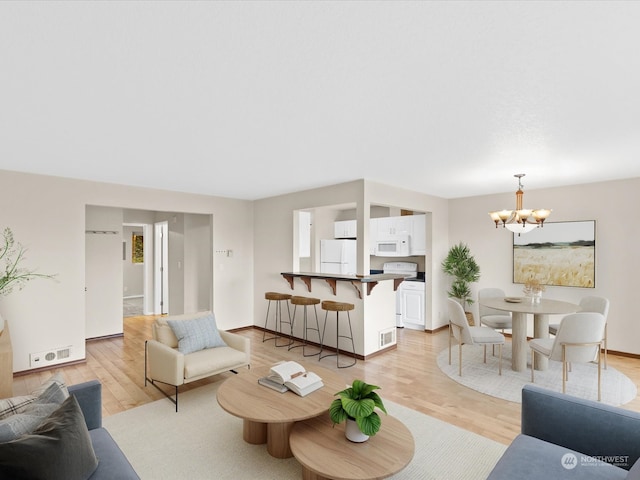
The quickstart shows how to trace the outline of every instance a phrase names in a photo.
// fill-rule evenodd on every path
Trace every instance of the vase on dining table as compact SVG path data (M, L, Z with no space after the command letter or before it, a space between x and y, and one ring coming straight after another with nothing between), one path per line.
M541 302L542 292L540 291L536 291L538 292L531 292L530 295L532 305L539 305Z

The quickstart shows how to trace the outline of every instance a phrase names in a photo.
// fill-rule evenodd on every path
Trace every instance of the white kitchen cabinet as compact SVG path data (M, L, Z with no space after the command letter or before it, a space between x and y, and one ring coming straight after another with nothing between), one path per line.
M338 239L343 238L357 238L357 220L348 220L346 221L338 221L334 222L334 238Z
M401 216L399 217L382 217L378 218L377 233L377 240L383 240L393 239L400 235L411 235L412 223L411 216Z
M408 282L403 282L400 296L401 300L401 308L402 322L406 328L421 330L425 330L425 306L426 286L424 282Z

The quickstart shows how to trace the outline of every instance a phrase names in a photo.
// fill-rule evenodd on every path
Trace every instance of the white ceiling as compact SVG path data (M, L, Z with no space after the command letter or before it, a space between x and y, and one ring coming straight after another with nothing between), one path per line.
M640 2L505 2L266 1L218 2L16 2L0 1L0 169L21 171L247 199L254 199L362 178L447 198L511 191L518 185L514 173L527 173L523 183L529 189L640 176Z

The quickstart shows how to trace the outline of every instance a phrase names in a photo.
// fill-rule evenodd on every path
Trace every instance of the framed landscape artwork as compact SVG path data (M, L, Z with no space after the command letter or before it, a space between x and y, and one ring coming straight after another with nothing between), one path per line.
M144 263L144 252L143 235L134 233L132 235L132 263L140 264Z
M513 283L524 283L528 280L537 280L543 285L595 288L595 221L576 221L574 222L557 222L545 223L543 228L537 228L528 233L520 235L513 235Z

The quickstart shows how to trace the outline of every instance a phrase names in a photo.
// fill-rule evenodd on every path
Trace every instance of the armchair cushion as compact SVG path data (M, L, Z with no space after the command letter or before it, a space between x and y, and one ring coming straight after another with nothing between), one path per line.
M202 350L210 348L222 347L227 346L219 334L213 313L208 315L186 320L166 320L178 340L178 350L185 355Z
M223 348L208 349L192 353L184 357L184 378L187 380L203 376L210 372L231 370L244 363L248 363L245 352L236 350L231 347Z

